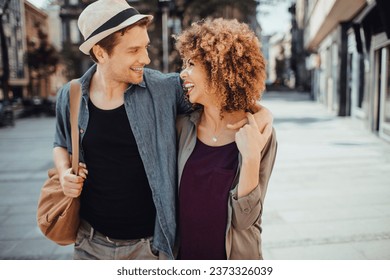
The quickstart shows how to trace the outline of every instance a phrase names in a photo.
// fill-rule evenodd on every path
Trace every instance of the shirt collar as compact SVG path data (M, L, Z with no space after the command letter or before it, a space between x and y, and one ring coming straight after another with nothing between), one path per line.
M145 77L144 77L141 83L137 84L137 85L141 87L146 88Z
M190 115L190 120L196 127L199 124L201 115L203 111L203 109L199 109L195 111L193 111Z

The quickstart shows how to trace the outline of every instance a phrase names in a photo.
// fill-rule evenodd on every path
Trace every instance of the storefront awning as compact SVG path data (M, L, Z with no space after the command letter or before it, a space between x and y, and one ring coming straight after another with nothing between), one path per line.
M363 49L362 45L364 44L367 52L370 51L372 35L373 36L380 33L385 32L388 38L390 38L390 19L386 14L390 9L390 0L376 0L367 5L353 21L353 29L354 29L357 46L357 50L363 53Z

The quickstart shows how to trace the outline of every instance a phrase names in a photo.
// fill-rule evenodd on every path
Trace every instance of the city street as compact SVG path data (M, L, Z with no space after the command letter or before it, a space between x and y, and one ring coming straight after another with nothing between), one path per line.
M385 142L363 128L363 124L356 119L335 117L326 111L323 105L309 101L307 96L294 93L273 93L265 96L264 103L274 114L279 147L278 154L266 197L263 224L263 251L265 259L312 259L321 260L334 259L338 260L347 259L390 259L390 143Z
M327 111L324 106L310 100L307 94L292 92L265 92L263 103L273 112L275 119L274 124L278 140L278 152L273 174L270 180L264 206L263 223L263 254L265 259L278 260L293 259L297 260L310 259L325 260L358 259L362 260L381 259L390 259L390 144L380 139L363 127L363 123L355 119L336 117ZM0 259L72 259L72 246L61 247L44 238L36 225L35 214L40 188L46 178L46 170L52 166L52 145L55 118L49 117L38 117L25 119L17 119L14 127L0 127Z
M36 208L40 189L47 176L47 169L52 166L52 152L55 117L33 117L24 119L17 119L14 127L0 127L0 251L0 259L72 259L72 246L61 247L44 238L36 224Z

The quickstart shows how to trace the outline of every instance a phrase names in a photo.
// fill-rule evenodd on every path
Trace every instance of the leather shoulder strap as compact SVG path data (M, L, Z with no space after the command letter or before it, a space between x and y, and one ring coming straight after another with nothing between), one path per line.
M72 151L72 170L74 174L78 175L79 153L79 132L78 123L79 111L81 99L81 84L75 79L70 82L70 119L71 129Z

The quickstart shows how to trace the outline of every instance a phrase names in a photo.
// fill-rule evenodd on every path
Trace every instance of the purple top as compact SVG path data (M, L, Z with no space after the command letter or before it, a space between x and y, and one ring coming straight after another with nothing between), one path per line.
M238 149L235 142L223 146L213 147L206 145L197 139L195 147L184 168L180 184L179 195L179 228L181 241L179 259L226 259L225 240L229 192L231 188L238 166Z

